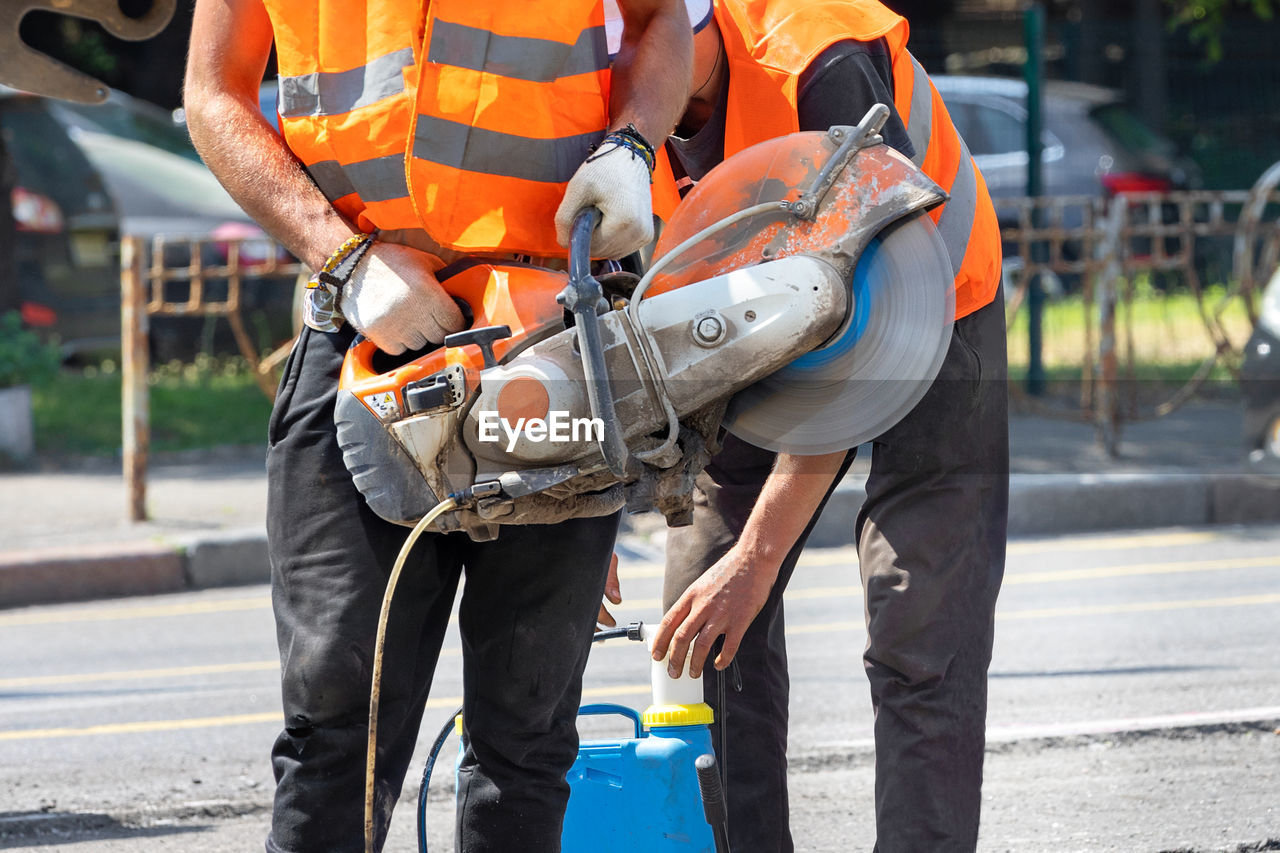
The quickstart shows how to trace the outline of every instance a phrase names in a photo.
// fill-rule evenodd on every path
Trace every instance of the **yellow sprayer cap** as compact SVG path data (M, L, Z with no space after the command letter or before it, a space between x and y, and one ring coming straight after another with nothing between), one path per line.
M651 705L642 713L642 722L647 727L664 727L702 725L709 725L714 722L714 713L710 706L704 703L682 704Z

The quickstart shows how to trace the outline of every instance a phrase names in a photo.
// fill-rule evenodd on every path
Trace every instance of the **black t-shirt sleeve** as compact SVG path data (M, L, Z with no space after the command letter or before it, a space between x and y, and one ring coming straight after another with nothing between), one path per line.
M840 41L827 48L800 76L798 92L798 115L800 130L825 130L834 125L856 125L875 103L885 103L890 109L890 115L881 133L887 144L909 158L916 153L895 106L891 58L886 44L882 38L873 42Z

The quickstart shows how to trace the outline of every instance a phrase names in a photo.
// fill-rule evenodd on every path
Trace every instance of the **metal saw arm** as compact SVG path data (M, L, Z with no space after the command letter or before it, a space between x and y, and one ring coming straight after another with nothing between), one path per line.
M168 24L175 10L177 0L152 0L149 10L142 17L131 17L123 13L117 0L6 0L3 14L8 20L0 20L0 83L44 96L90 104L101 103L108 98L108 89L99 81L32 48L20 38L20 25L27 13L39 10L52 12L97 22L116 38L133 41L154 37Z

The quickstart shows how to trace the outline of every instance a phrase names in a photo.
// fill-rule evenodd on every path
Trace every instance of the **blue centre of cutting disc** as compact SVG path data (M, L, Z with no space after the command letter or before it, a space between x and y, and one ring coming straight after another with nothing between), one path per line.
M794 360L788 368L804 371L817 370L846 355L856 345L866 330L871 310L872 269L874 265L874 257L881 246L881 239L877 236L868 245L860 257L852 276L851 291L853 302L853 315L837 337L821 348L810 352Z

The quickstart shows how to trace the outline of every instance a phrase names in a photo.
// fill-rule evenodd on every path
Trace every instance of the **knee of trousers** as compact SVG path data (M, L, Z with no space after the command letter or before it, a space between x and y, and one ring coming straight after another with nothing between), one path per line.
M976 625L970 634L942 632L930 642L905 643L897 647L887 644L876 647L874 643L864 654L864 664L874 697L894 704L937 703L966 705L975 701L985 705L986 685L986 670L990 660L989 634Z
M293 643L283 666L282 679L282 695L287 727L293 728L338 727L364 722L368 716L371 675L371 661L358 646L349 643L318 641Z
M564 778L578 755L578 740L575 718L564 722L554 722L548 730L538 730L517 724L469 727L465 765L480 765L488 778L518 786L529 785L568 789Z
M946 624L915 625L913 630L896 631L872 619L870 640L863 656L867 674L873 686L893 686L910 690L919 690L942 684L946 679L960 651L961 639L954 627Z

